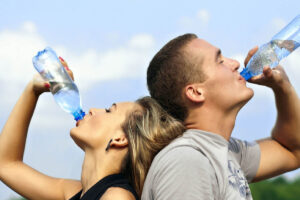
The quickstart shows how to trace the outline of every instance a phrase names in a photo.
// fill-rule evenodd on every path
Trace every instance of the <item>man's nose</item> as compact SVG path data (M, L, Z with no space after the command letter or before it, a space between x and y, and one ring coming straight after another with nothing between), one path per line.
M233 71L238 71L239 67L240 69L240 64L237 60L231 59L230 58L231 67Z

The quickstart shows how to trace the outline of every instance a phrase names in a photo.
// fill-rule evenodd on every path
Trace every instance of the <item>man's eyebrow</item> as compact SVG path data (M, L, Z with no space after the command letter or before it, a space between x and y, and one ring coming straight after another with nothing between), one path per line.
M219 48L216 52L215 59L216 63L218 59L222 53L220 49Z

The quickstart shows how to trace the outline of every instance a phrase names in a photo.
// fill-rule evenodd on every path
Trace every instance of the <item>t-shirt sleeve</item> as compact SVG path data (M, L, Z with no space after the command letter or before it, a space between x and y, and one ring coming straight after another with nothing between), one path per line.
M241 167L248 182L250 183L255 176L257 172L259 166L260 160L260 151L259 144L255 142L252 142L242 141L231 137L229 145L229 150L231 150L237 154L236 159L237 157L239 164L240 162Z
M214 199L214 195L212 187L212 180L216 178L215 174L209 161L202 153L190 147L177 147L169 151L160 159L159 163L156 167L156 173L152 184L153 188L153 199L158 200L180 200L187 199L192 200L205 199L207 200Z

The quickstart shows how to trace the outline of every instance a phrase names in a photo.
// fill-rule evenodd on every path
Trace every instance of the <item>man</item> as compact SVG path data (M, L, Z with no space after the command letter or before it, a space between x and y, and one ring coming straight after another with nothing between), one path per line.
M252 199L248 183L269 178L300 167L300 101L287 76L282 67L278 66L272 70L269 66L264 67L263 74L252 78L252 83L268 86L274 91L278 113L277 120L270 137L253 143L244 142L230 137L232 132L238 112L253 96L253 90L246 87L246 81L238 74L239 65L237 61L224 57L218 48L192 34L185 34L170 41L156 54L150 63L147 74L147 82L150 93L169 113L184 123L187 129L183 136L175 140L161 151L155 158L150 168L145 182L142 196L142 200L158 199L187 200L202 199L208 200L213 199ZM257 47L249 52L245 61L245 65L256 51Z

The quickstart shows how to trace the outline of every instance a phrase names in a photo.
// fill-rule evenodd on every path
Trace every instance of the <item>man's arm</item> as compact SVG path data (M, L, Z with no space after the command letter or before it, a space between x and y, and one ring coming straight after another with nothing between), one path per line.
M280 65L273 69L265 67L263 71L263 74L252 78L250 82L270 87L273 91L276 99L277 119L270 138L263 139L258 141L261 151L261 157L258 171L253 181L257 181L276 176L285 172L294 170L300 167L300 101L295 90L291 84L284 70ZM257 48L250 51L245 61L245 65L256 51Z
M272 131L272 134L270 138L258 141L261 149L261 162L256 176L255 181L264 179L278 175L283 173L289 171L296 169L300 167L300 101L297 96L296 92L291 85L289 85L282 89L274 91L276 100L276 105L278 114L276 123Z

